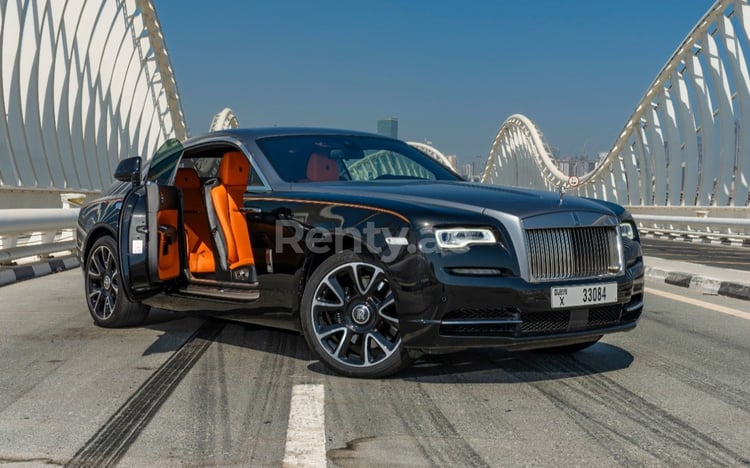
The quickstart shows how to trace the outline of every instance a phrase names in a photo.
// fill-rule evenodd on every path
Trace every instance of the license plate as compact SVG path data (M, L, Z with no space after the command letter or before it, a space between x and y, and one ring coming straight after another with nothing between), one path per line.
M557 308L576 307L611 303L617 302L617 283L605 283L601 284L576 286L556 287L551 287L551 308Z

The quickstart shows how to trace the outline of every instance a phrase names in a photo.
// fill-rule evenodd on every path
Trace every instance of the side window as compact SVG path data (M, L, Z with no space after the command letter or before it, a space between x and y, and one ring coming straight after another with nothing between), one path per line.
M179 163L179 168L191 168L196 170L202 182L218 177L220 163L224 154L229 151L238 151L233 147L227 147L222 145L200 148L196 150L188 150L182 159ZM268 189L268 185L264 183L264 179L255 166L251 164L251 168L247 181L247 191L264 191Z
M431 180L435 180L435 175L415 161L397 152L382 150L377 151L365 151L365 157L353 160L346 160L347 169L353 181L367 181L371 180L406 177Z
M149 171L145 180L165 184L169 182L179 161L184 149L181 143L176 139L169 139L156 151L149 163Z
M247 184L248 190L252 191L265 190L266 188L265 184L264 184L262 179L254 166L251 166L251 170L249 175Z

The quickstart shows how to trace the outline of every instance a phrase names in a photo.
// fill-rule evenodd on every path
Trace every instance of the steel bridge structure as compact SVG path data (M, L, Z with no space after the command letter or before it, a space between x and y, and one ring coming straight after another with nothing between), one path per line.
M148 158L167 138L185 139L188 133L175 77L153 0L0 0L0 237L0 264L25 255L43 255L57 248L34 245L69 246L72 210L59 209L69 199L99 192L111 183L111 175L119 160L136 154ZM694 27L659 72L599 165L576 181L558 167L543 136L532 120L518 113L507 118L495 137L482 176L482 182L567 191L628 205L646 229L659 229L682 235L719 233L750 241L750 76L747 57L750 50L750 6L747 0L717 0ZM209 131L238 126L237 118L229 108L214 116ZM447 166L448 160L437 148L421 143L409 143ZM374 170L373 164L395 164L386 157L364 163L361 170Z
M0 207L36 206L59 202L59 193L83 193L100 191L111 183L113 170L120 159L134 155L148 156L165 140L171 137L185 138L187 131L175 78L154 6L150 0L67 1L51 0L0 0L0 115L0 167Z
M688 234L696 231L715 232L710 227L711 222L687 218L705 218L713 216L745 219L732 226L721 226L724 232L747 238L750 200L750 75L748 71L748 59L750 48L750 6L747 0L719 0L701 18L659 72L602 161L591 171L573 179L558 167L541 132L530 119L521 115L512 115L502 124L491 147L481 179L484 183L513 185L557 190L561 188L585 196L618 202L641 214L647 228L671 230Z

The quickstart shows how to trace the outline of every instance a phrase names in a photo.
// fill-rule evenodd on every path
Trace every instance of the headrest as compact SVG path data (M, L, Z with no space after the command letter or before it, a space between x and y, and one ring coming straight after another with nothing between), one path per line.
M333 181L339 179L339 171L337 161L324 154L318 153L312 153L308 161L307 170L307 179L312 182L325 181Z
M175 185L184 189L193 189L201 187L201 183L198 172L192 168L178 168L175 179Z
M239 186L246 187L250 168L249 162L244 154L239 151L229 151L224 154L219 167L218 176L224 186Z

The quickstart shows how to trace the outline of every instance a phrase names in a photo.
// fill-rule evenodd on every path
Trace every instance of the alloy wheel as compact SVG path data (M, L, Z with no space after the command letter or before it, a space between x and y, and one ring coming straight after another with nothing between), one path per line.
M395 300L391 287L382 269L374 265L363 262L351 262L339 266L328 272L318 284L315 291L310 312L315 337L325 352L332 358L345 366L368 367L381 363L398 350L401 343L398 319L396 315Z
M119 288L119 274L115 255L107 245L98 245L89 257L86 267L87 295L88 306L91 311L99 320L106 321L111 317L115 310Z

